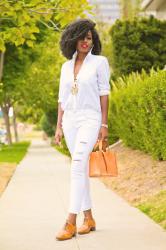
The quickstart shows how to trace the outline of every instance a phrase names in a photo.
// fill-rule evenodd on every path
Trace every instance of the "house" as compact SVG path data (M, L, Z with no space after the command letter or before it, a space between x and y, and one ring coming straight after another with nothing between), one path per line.
M93 10L95 14L95 18L97 21L101 21L105 23L112 24L118 19L120 18L120 5L118 0L88 0L89 4L93 6ZM92 16L91 18L93 18Z
M157 18L162 20L165 19L166 19L166 0L143 0L141 4L142 11L143 11L145 15L153 15Z

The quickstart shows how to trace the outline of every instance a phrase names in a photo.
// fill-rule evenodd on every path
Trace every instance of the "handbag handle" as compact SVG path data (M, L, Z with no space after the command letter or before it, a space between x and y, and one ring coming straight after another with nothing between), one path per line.
M100 140L99 141L98 140L94 146L93 150L96 150L97 147L99 147L99 151L106 151L106 147L110 145L109 144L108 141ZM106 141L106 145L105 143Z

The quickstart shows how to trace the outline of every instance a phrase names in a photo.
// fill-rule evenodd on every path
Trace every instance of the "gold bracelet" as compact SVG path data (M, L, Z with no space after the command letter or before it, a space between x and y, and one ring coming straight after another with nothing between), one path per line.
M108 128L108 124L106 124L102 123L101 126Z

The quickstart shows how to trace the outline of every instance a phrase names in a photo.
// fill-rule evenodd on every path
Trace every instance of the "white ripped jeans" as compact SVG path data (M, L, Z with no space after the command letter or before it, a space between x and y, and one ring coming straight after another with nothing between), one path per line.
M92 203L90 195L89 168L89 156L92 151L95 144L98 138L99 132L101 125L101 117L102 119L101 113L89 109L87 110L78 110L74 111L70 110L65 110L62 119L62 125L65 141L71 155L71 171L70 198L69 213L73 213L77 214L81 211L87 210L92 208Z

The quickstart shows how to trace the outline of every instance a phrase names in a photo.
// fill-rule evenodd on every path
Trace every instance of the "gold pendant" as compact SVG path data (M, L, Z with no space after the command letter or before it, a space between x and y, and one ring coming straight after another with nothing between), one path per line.
M74 86L72 86L71 91L72 94L75 95L78 93L78 87L77 82L77 78L75 78L74 81Z
M78 88L76 84L73 86L72 85L71 92L74 96L75 95L78 93Z

